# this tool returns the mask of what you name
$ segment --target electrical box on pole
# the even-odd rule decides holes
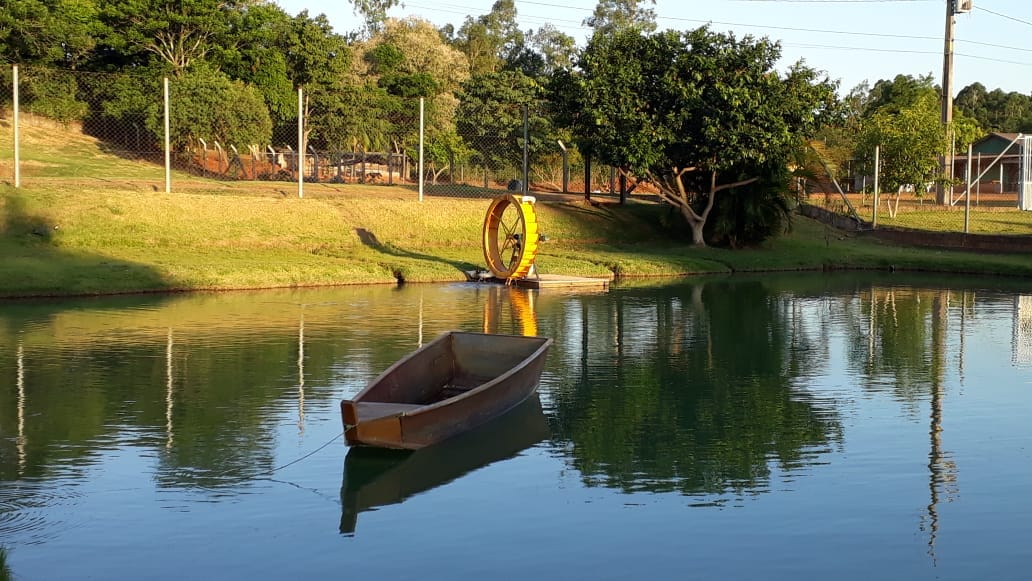
[[[973,0],[951,0],[953,7],[953,14],[959,14],[968,13],[972,11],[973,7]]]

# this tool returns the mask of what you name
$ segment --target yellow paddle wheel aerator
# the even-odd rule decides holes
[[[488,209],[483,228],[483,249],[488,268],[494,276],[509,283],[513,280],[525,278],[531,272],[539,245],[538,226],[534,209],[535,198],[528,196],[504,195],[495,198]]]

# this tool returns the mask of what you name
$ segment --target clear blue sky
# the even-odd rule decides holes
[[[867,79],[870,83],[899,74],[922,75],[931,73],[937,84],[942,80],[946,0],[658,0],[654,8],[660,29],[690,29],[709,22],[715,30],[769,37],[782,43],[784,65],[803,59],[810,67],[825,71],[840,82],[841,94]],[[1032,94],[1032,0],[975,0],[972,13],[957,15],[954,75],[954,93],[972,82],[980,82],[988,88]],[[550,23],[584,44],[590,30],[581,24],[592,12],[598,0],[515,0],[521,29],[528,30]],[[392,9],[390,17],[419,16],[439,26],[449,23],[459,27],[468,15],[477,16],[488,13],[494,0],[405,0],[405,6]],[[339,33],[361,29],[361,22],[347,0],[275,0],[292,15],[306,9],[312,14],[325,14]]]

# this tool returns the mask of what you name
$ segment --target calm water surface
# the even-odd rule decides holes
[[[1027,579],[1032,565],[1032,429],[1032,283],[865,275],[804,275],[694,280],[674,284],[618,286],[603,294],[542,293],[467,284],[0,303],[0,541],[15,579],[282,579],[313,578],[451,579],[507,578],[892,579]],[[450,328],[555,337],[538,398],[474,433],[413,454],[388,454],[345,447],[338,405],[395,360]]]

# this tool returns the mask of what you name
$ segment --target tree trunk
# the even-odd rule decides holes
[[[705,217],[701,220],[698,219],[692,214],[690,209],[685,207],[681,207],[681,213],[689,225],[692,233],[693,245],[701,247],[705,247],[706,245],[704,238],[703,231],[705,224]]]

